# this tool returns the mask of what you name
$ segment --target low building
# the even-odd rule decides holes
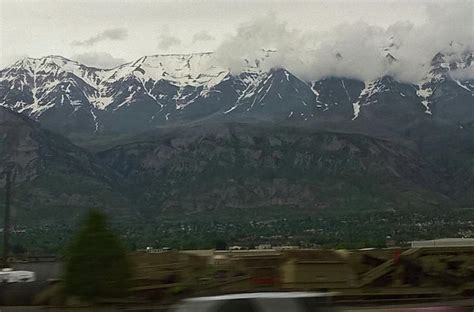
[[[445,238],[441,239],[429,240],[418,241],[414,241],[410,242],[410,244],[412,248],[432,247],[474,247],[474,238]]]
[[[332,250],[290,250],[285,252],[285,260],[281,267],[281,281],[283,289],[337,289],[350,287],[355,277],[351,268],[346,258],[343,254]]]

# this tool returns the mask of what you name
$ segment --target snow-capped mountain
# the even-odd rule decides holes
[[[283,68],[264,69],[266,60],[272,56],[273,51],[262,51],[261,59],[245,60],[246,66],[240,74],[234,74],[228,69],[215,65],[212,53],[154,55],[144,57],[112,69],[101,69],[89,67],[59,56],[50,56],[37,59],[26,58],[0,71],[0,105],[5,106],[34,118],[47,127],[67,132],[144,131],[155,127],[206,120],[233,120],[237,119],[316,123],[320,121],[370,122],[374,120],[384,122],[387,126],[397,128],[419,119],[434,118],[456,123],[474,120],[473,88],[474,82],[455,79],[452,73],[472,66],[472,52],[466,52],[461,57],[440,53],[434,56],[426,77],[417,84],[402,83],[389,76],[381,77],[372,81],[360,81],[346,78],[328,77],[318,81],[304,81]],[[386,59],[389,64],[398,61],[392,54],[386,53]]]
[[[457,70],[470,68],[473,64],[473,56],[472,52],[466,53],[462,55],[437,53],[433,58],[428,75],[418,84],[417,95],[422,98],[422,103],[426,108],[426,113],[433,114],[447,118],[462,121],[471,121],[474,113],[473,96],[474,84],[474,80],[461,80],[451,74],[456,72]]]

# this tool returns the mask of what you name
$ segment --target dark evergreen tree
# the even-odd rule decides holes
[[[85,221],[80,231],[68,248],[66,256],[67,259],[65,275],[65,290],[68,295],[74,295],[86,300],[93,300],[97,298],[110,297],[117,297],[126,295],[129,285],[131,273],[130,263],[127,256],[127,252],[119,240],[108,228],[106,222],[106,216],[98,211],[90,211],[86,217]]]

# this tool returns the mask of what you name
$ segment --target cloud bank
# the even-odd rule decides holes
[[[159,49],[165,50],[169,50],[172,47],[177,46],[181,44],[181,40],[178,38],[170,35],[162,34],[164,35],[160,35],[158,39],[158,45]]]
[[[194,43],[204,41],[211,41],[216,39],[208,33],[209,32],[203,30],[203,31],[198,32],[193,35],[193,39],[192,42]]]
[[[110,40],[116,40],[114,41],[122,40],[126,39],[128,37],[128,33],[126,29],[122,28],[111,28],[113,29],[108,29],[102,32],[83,41],[76,41],[72,42],[72,45],[77,46],[92,46],[100,42]]]
[[[242,59],[253,60],[262,58],[262,49],[276,49],[272,56],[262,63],[265,68],[284,67],[304,80],[315,80],[330,76],[348,77],[366,81],[389,75],[403,82],[417,82],[425,76],[434,55],[439,52],[449,54],[452,59],[460,58],[462,54],[474,49],[473,12],[473,1],[448,1],[441,4],[431,4],[426,7],[427,18],[423,24],[415,25],[409,22],[401,21],[387,27],[374,26],[363,22],[339,25],[329,32],[305,32],[292,28],[272,14],[241,25],[233,36],[228,37],[216,50],[215,61],[237,73],[241,72],[245,65]],[[472,70],[460,70],[456,75],[474,80]]]
[[[79,62],[88,66],[100,68],[112,68],[122,64],[126,63],[126,59],[117,58],[113,57],[110,53],[104,52],[89,52],[87,53],[72,55],[71,59],[75,60]]]
[[[168,26],[164,26],[162,32],[159,34],[158,39],[158,48],[162,50],[166,51],[173,47],[181,45],[181,40],[176,36],[171,33]]]

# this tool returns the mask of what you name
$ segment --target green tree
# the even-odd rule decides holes
[[[74,295],[86,300],[93,300],[97,298],[112,297],[117,297],[126,295],[129,285],[131,273],[130,263],[127,256],[127,252],[117,237],[108,229],[105,215],[97,211],[90,211],[87,215],[85,220],[78,234],[67,249],[66,254],[67,263],[65,269],[65,289],[67,294]]]

